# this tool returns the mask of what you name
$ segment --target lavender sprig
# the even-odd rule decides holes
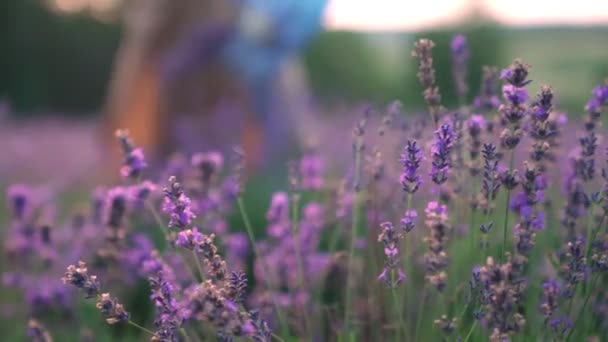
[[[408,140],[403,152],[400,157],[400,161],[403,167],[403,170],[400,177],[400,181],[404,191],[410,194],[417,192],[422,182],[418,172],[422,158],[422,153],[415,140]]]
[[[455,134],[451,125],[449,124],[444,124],[434,132],[435,140],[431,149],[432,159],[432,167],[430,173],[431,178],[434,183],[440,186],[447,181],[449,172],[451,167],[451,153],[455,140]]]
[[[121,176],[126,179],[137,180],[141,175],[143,171],[147,166],[144,156],[143,149],[134,146],[132,139],[130,138],[128,130],[117,130],[115,134],[120,141],[124,156],[124,158],[120,172]]]
[[[468,70],[468,61],[470,56],[470,52],[465,35],[455,35],[450,42],[450,46],[452,61],[452,72],[457,94],[461,101],[461,105],[465,103],[468,90],[467,78]]]
[[[481,83],[479,95],[475,97],[473,103],[475,108],[483,112],[487,112],[495,110],[500,106],[500,100],[497,94],[499,74],[496,67],[487,66],[483,66],[482,71]],[[488,130],[491,131],[492,126],[488,126]]]
[[[397,286],[407,278],[399,265],[399,248],[398,248],[402,235],[395,228],[391,222],[385,222],[381,224],[382,230],[378,237],[378,241],[384,245],[384,252],[386,256],[385,266],[382,272],[377,278],[387,284],[387,286],[392,288]],[[397,272],[397,278],[394,280],[394,273]]]
[[[441,97],[439,89],[436,85],[435,74],[435,70],[433,66],[432,50],[435,46],[435,44],[432,40],[426,39],[420,39],[415,44],[415,49],[412,53],[412,56],[417,57],[419,62],[418,75],[417,73],[420,83],[424,89],[423,96],[429,107],[429,112],[435,125],[437,125],[444,110],[441,104]]]

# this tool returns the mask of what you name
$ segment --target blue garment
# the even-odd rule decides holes
[[[243,0],[241,10],[240,18],[234,35],[225,48],[224,55],[228,63],[254,84],[260,82],[266,82],[273,77],[282,60],[286,57],[295,53],[303,47],[307,41],[321,29],[321,18],[327,0]]]

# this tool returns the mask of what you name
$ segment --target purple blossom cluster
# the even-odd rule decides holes
[[[381,224],[382,231],[378,237],[378,241],[383,243],[384,249],[384,253],[386,256],[385,266],[382,272],[378,277],[378,279],[386,283],[390,287],[394,287],[398,285],[406,279],[406,277],[399,265],[399,251],[398,247],[402,237],[401,233],[395,228],[391,222],[385,222]]]

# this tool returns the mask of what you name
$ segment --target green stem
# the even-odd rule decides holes
[[[184,328],[180,328],[179,331],[182,336],[186,342],[191,342],[192,340]]]
[[[391,290],[394,302],[395,302],[397,306],[398,320],[396,326],[395,324],[397,331],[397,341],[401,341],[401,334],[402,326],[405,330],[404,324],[405,325],[403,318],[402,302],[399,298],[394,286],[391,286]],[[395,282],[395,271],[391,269],[391,276],[392,280],[391,281],[393,285]]]
[[[354,285],[352,282],[354,263],[355,246],[357,235],[357,230],[360,218],[361,193],[360,184],[362,151],[361,150],[363,142],[361,137],[357,136],[355,143],[355,171],[354,186],[355,194],[352,211],[352,219],[350,237],[350,243],[348,257],[347,282],[346,284],[345,307],[344,315],[343,330],[345,333],[349,331],[350,325],[349,319],[350,319],[352,288]]]
[[[409,278],[412,274],[411,262],[415,257],[415,252],[413,243],[409,249],[408,247],[408,237],[405,233],[404,238],[402,258],[402,264],[406,271],[406,274]],[[399,304],[402,308],[405,303],[409,303],[408,296],[410,292],[412,287],[411,282],[406,280],[401,293],[403,302],[400,301]],[[412,198],[412,194],[408,192],[407,196],[405,212],[409,211],[411,207]],[[403,320],[404,324],[408,323],[407,311],[404,315]],[[411,257],[408,259],[408,252]],[[406,339],[407,337],[407,330],[403,329],[406,331]]]
[[[417,313],[416,326],[414,336],[415,336],[413,341],[419,341],[418,338],[420,331],[425,306],[424,303],[426,295],[427,285],[425,284],[423,288],[421,297],[420,298],[420,303],[419,308]]]
[[[464,340],[464,342],[468,342],[468,341],[472,334],[477,324],[477,320],[474,320],[473,325],[472,323],[471,327]]]
[[[504,261],[505,257],[506,248],[507,242],[507,236],[509,216],[509,209],[511,194],[511,189],[507,189],[507,195],[505,207],[505,215],[503,229],[503,242],[502,247],[501,260]],[[514,158],[514,151],[512,148],[510,155],[509,172],[512,172],[513,168]]]
[[[276,341],[281,342],[285,342],[282,338],[274,333],[271,333],[271,337],[275,339]]]
[[[582,315],[583,317],[584,311],[586,306],[589,301],[592,294],[598,279],[599,279],[599,275],[595,275],[593,280],[592,283],[591,290],[587,295],[583,304],[578,314],[572,327],[565,340],[567,342],[570,338],[573,332],[576,327],[578,322],[581,318]]]
[[[305,287],[304,275],[303,266],[303,259],[301,254],[299,234],[298,224],[299,222],[298,214],[299,212],[299,194],[295,193],[292,196],[292,236],[294,240],[294,248],[296,256],[297,269],[298,281],[298,286],[300,290],[304,291]],[[305,304],[303,308],[304,312],[304,332],[311,328],[307,308]]]
[[[168,245],[170,240],[170,235],[168,230],[159,214],[151,202],[147,201],[146,204],[154,219],[165,236],[165,238]]]
[[[205,277],[205,273],[203,268],[199,260],[196,250],[192,250],[193,259],[194,259],[196,265],[201,281],[204,281]]]
[[[152,331],[136,323],[131,320],[128,320],[128,324],[141,330],[149,334],[153,335],[156,334]]]
[[[247,234],[252,245],[255,256],[257,258],[262,262],[262,265],[265,270],[270,270],[265,260],[262,256],[257,245],[253,231],[252,225],[244,205],[243,199],[240,195],[237,199],[237,205],[245,226]],[[288,326],[275,300],[272,301],[274,307],[276,311],[280,326],[282,331],[287,332]],[[271,288],[270,283],[266,276],[264,278],[266,286],[270,291]]]
[[[591,252],[591,247],[593,242],[597,236],[601,228],[601,226],[606,218],[608,213],[604,213],[600,221],[596,227],[592,232],[590,238],[588,235],[586,250],[585,257],[586,255],[587,260],[589,259]]]
[[[167,244],[167,246],[171,246],[170,241],[170,235],[169,231],[167,227],[164,223],[160,215],[154,206],[151,202],[147,201],[146,205],[162,233],[165,235],[165,241]],[[182,253],[178,253],[180,258],[187,269],[192,279],[195,279],[195,272],[192,270],[191,263],[189,263],[187,259]]]

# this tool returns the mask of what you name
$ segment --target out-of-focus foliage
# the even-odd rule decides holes
[[[104,23],[84,14],[62,15],[53,12],[39,0],[5,0],[0,2],[0,97],[7,97],[18,112],[50,111],[61,112],[65,114],[96,111],[102,105],[114,55],[120,38],[120,27],[115,24]]]

